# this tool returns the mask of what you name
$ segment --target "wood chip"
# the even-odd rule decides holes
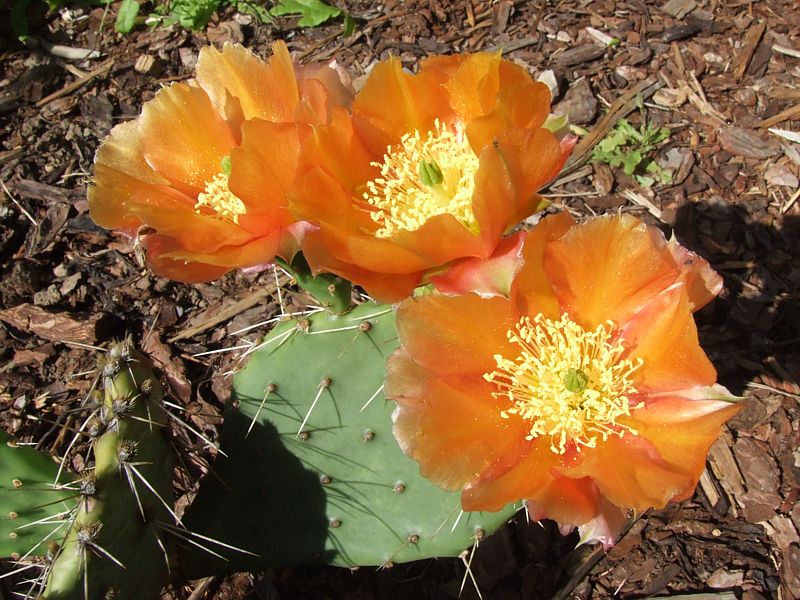
[[[735,76],[737,80],[741,80],[746,72],[758,45],[766,29],[767,24],[765,20],[750,26],[746,34],[744,42],[734,61],[733,70]]]
[[[87,344],[95,344],[98,338],[97,331],[98,325],[103,316],[101,312],[82,318],[73,318],[74,314],[62,313],[51,313],[31,304],[25,303],[18,306],[0,311],[0,320],[22,331],[34,334],[43,339],[56,342],[77,342]]]
[[[596,44],[587,44],[567,50],[558,56],[555,60],[556,65],[563,67],[569,67],[578,65],[598,59],[606,54],[607,47]]]
[[[747,129],[735,127],[727,127],[720,130],[718,134],[717,139],[723,149],[734,155],[749,158],[760,159],[764,159],[772,157],[780,153],[780,148],[778,144],[772,142],[775,140],[766,140],[759,136],[755,131]]]
[[[800,119],[800,103],[799,103],[773,116],[763,120],[755,126],[759,128],[769,128],[784,121],[791,120]]]

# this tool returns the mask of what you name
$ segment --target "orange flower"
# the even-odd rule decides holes
[[[278,41],[268,64],[240,46],[226,44],[221,52],[211,47],[200,50],[196,82],[169,85],[144,105],[140,118],[116,126],[97,152],[94,182],[88,193],[91,215],[99,225],[139,236],[155,273],[187,283],[211,280],[232,269],[268,263],[277,255],[290,255],[297,248],[293,236],[300,229],[286,207],[286,193],[293,180],[301,140],[309,134],[310,125],[326,122],[331,108],[349,103],[351,96],[334,71],[324,66],[294,70],[286,46]]]
[[[551,107],[548,87],[533,81],[525,70],[495,54],[436,57],[424,61],[418,75],[407,74],[396,57],[377,65],[354,101],[351,116],[336,110],[330,125],[317,128],[302,150],[296,188],[292,191],[291,206],[295,216],[318,224],[318,230],[305,236],[303,251],[314,271],[331,271],[364,287],[374,298],[391,302],[403,299],[430,274],[463,257],[488,258],[505,232],[545,204],[535,192],[560,170],[574,142],[571,138],[560,142],[544,125]]]
[[[705,455],[723,423],[739,410],[728,390],[716,384],[716,372],[700,347],[692,313],[720,292],[721,280],[703,259],[664,239],[660,232],[629,216],[600,217],[578,226],[565,214],[547,218],[528,235],[522,250],[523,264],[510,287],[509,297],[468,294],[457,296],[430,295],[402,302],[396,319],[402,347],[389,360],[386,394],[396,401],[394,432],[403,450],[420,463],[421,473],[445,489],[462,490],[463,510],[498,510],[509,503],[524,500],[533,519],[546,517],[581,528],[582,537],[612,544],[629,510],[640,511],[690,497],[704,467]]]

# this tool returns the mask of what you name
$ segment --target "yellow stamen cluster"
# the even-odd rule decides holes
[[[382,163],[371,163],[380,169],[380,176],[367,183],[363,197],[375,210],[370,216],[381,226],[374,235],[380,238],[389,238],[401,231],[416,231],[429,219],[440,214],[451,214],[466,228],[473,233],[479,233],[479,226],[472,211],[472,199],[474,188],[474,178],[479,166],[479,159],[472,150],[463,132],[452,132],[437,120],[434,129],[423,136],[418,130],[403,136],[398,147],[388,147]]]
[[[531,422],[528,440],[544,436],[550,436],[550,449],[557,454],[564,454],[568,445],[573,444],[577,450],[596,447],[599,438],[605,440],[612,435],[623,437],[626,433],[637,434],[631,427],[617,422],[617,418],[630,415],[630,411],[638,407],[630,405],[629,397],[637,392],[630,377],[644,362],[620,359],[625,350],[620,339],[615,339],[613,323],[601,324],[593,331],[587,331],[564,314],[559,321],[552,321],[539,314],[532,320],[525,316],[508,334],[509,340],[520,347],[520,355],[513,359],[495,355],[497,370],[483,375],[486,380],[495,383],[500,391],[493,394],[496,398],[508,399],[513,405],[500,413],[503,418],[515,415]]]
[[[228,186],[228,175],[221,171],[209,181],[206,182],[204,191],[198,195],[195,207],[195,212],[199,214],[208,214],[207,209],[211,209],[215,215],[238,224],[239,216],[246,213],[246,208],[243,202],[231,192]]]

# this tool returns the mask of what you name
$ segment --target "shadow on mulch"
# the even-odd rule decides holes
[[[800,305],[798,291],[800,287],[800,268],[792,258],[800,255],[800,217],[783,216],[779,229],[754,220],[743,205],[703,201],[695,203],[685,203],[677,211],[674,232],[681,244],[709,260],[714,268],[724,277],[724,288],[719,298],[696,314],[701,343],[719,372],[719,381],[735,394],[744,395],[748,384],[757,372],[764,372],[764,363],[773,368],[769,375],[785,383],[798,383],[798,356],[789,350],[800,343]],[[779,352],[784,362],[790,360],[791,364],[781,364],[774,355]]]

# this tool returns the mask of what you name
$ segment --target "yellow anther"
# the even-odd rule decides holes
[[[450,214],[472,233],[479,233],[479,227],[472,209],[472,199],[474,188],[474,180],[479,164],[479,159],[472,150],[463,132],[453,132],[437,120],[433,130],[422,135],[418,130],[404,135],[397,147],[389,147],[381,163],[371,163],[380,169],[380,176],[367,183],[363,197],[375,210],[371,214],[372,219],[381,226],[374,235],[380,238],[389,238],[401,231],[414,231],[422,227],[427,220],[437,215]]]
[[[592,331],[587,331],[564,314],[559,321],[553,321],[539,314],[533,320],[524,316],[513,329],[508,331],[508,339],[520,348],[520,354],[514,359],[495,354],[497,370],[483,375],[486,380],[495,384],[499,391],[492,394],[497,398],[509,399],[511,406],[500,411],[503,418],[515,415],[531,422],[527,440],[549,435],[551,451],[563,455],[570,444],[577,450],[596,447],[599,438],[605,440],[614,435],[622,438],[626,433],[637,435],[636,431],[626,424],[616,422],[620,417],[629,415],[638,405],[631,406],[630,397],[637,393],[630,376],[644,363],[640,358],[637,362],[620,358],[626,349],[616,335],[613,322],[602,324]]]
[[[199,194],[194,208],[197,214],[209,214],[208,208],[214,215],[238,224],[239,216],[246,213],[246,208],[243,202],[231,192],[228,186],[228,175],[224,172],[220,172],[210,180],[206,182],[204,191]]]

